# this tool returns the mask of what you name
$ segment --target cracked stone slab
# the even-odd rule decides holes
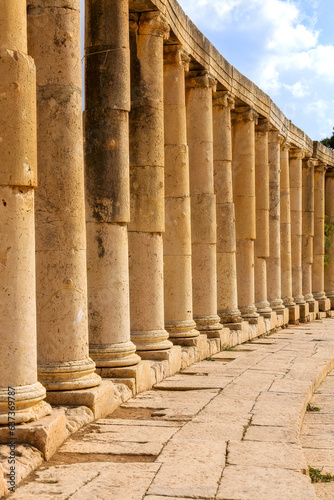
[[[88,464],[77,464],[54,467],[36,472],[36,477],[34,481],[17,488],[16,493],[10,497],[15,500],[34,500],[38,498],[45,500],[65,500],[69,498],[76,500],[126,500],[137,500],[143,497],[154,476],[159,468],[159,464],[117,464],[111,463],[105,464],[92,462]],[[123,495],[126,490],[126,497]]]
[[[64,445],[59,450],[60,453],[68,453],[91,454],[93,459],[94,454],[105,454],[120,455],[124,454],[129,455],[151,455],[155,456],[159,454],[163,447],[163,443],[154,441],[148,442],[129,442],[115,441],[108,435],[104,434],[85,440],[78,440],[68,439]]]
[[[213,376],[207,376],[185,375],[179,374],[166,379],[159,383],[155,385],[156,389],[182,390],[201,389],[199,388],[208,389],[221,389],[226,387],[231,381],[231,377]]]
[[[288,427],[262,426],[250,425],[247,430],[244,437],[245,441],[271,442],[286,443],[299,443],[299,433],[297,429],[292,429]]]

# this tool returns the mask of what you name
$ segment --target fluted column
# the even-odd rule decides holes
[[[269,218],[270,254],[267,263],[268,289],[268,298],[272,309],[278,314],[283,314],[285,308],[281,296],[281,275],[280,220],[280,153],[281,137],[277,131],[269,131],[268,143],[269,153],[268,151],[269,165],[269,193],[270,205]]]
[[[334,309],[334,235],[333,231],[329,239],[330,246],[329,244],[325,249],[325,252],[328,257],[327,264],[325,268],[325,291],[327,298],[329,298],[331,302],[331,308]],[[326,224],[330,225],[334,224],[334,171],[331,169],[327,170],[325,180],[325,204]]]
[[[39,378],[49,390],[64,390],[88,388],[100,384],[100,378],[95,373],[95,363],[89,358],[88,347],[87,289],[85,211],[84,200],[84,173],[82,139],[81,68],[80,41],[80,0],[73,0],[70,5],[54,0],[41,4],[40,0],[28,0],[28,13],[29,51],[35,60],[37,69],[38,165],[38,189],[36,193],[36,242],[37,298],[38,360]]]
[[[286,143],[282,143],[280,157],[280,166],[281,170],[280,179],[280,233],[281,254],[281,293],[284,306],[289,308],[290,320],[292,323],[299,322],[299,306],[296,305],[293,299],[292,292],[292,273],[291,250],[291,218],[290,195],[289,160],[289,153],[290,145]]]
[[[269,256],[269,182],[268,143],[268,134],[270,126],[269,120],[261,119],[255,129],[256,130],[255,139],[255,173],[256,195],[256,229],[255,252],[255,304],[258,313],[264,316],[270,317],[272,310],[267,298],[267,260]]]
[[[250,107],[237,107],[233,113],[232,129],[233,189],[236,217],[237,278],[238,296],[238,304],[243,318],[251,323],[258,323],[258,315],[255,305],[254,268],[254,242],[256,238],[256,209],[255,186],[255,127],[258,117],[257,113]]]
[[[223,324],[240,323],[241,319],[241,314],[238,308],[236,260],[235,210],[233,200],[232,171],[232,147],[231,112],[234,107],[234,100],[231,94],[225,90],[213,93],[213,137],[214,169],[214,183],[216,198],[217,224],[217,270],[218,314]]]
[[[304,298],[309,305],[310,311],[314,311],[314,303],[315,303],[312,292],[312,274],[313,252],[314,220],[314,160],[310,159],[305,159],[303,162],[303,177],[302,181],[303,195],[302,206],[303,210],[302,219],[303,217],[302,228],[302,274],[303,292]]]
[[[128,258],[128,241],[127,224],[130,219],[128,117],[130,106],[130,64],[128,0],[105,0],[98,2],[87,0],[86,5],[85,68],[86,66],[85,91],[86,109],[84,113],[85,123],[86,224],[87,230],[87,263],[90,354],[98,367],[116,367],[134,365],[141,359],[135,353],[136,347],[130,340],[129,281]]]
[[[171,337],[176,339],[194,337],[199,336],[192,312],[192,280],[191,257],[191,221],[189,175],[189,156],[187,140],[185,92],[185,72],[189,67],[189,58],[180,45],[166,45],[164,49],[164,109],[165,165],[165,203],[166,227],[163,235],[164,251],[164,286],[165,326]]]
[[[130,15],[131,88],[130,139],[130,222],[128,227],[129,235],[130,308],[131,334],[138,351],[149,351],[169,348],[172,344],[168,339],[168,333],[164,327],[163,241],[162,234],[165,229],[164,192],[164,129],[163,106],[163,39],[168,36],[169,28],[165,19],[158,11]]]
[[[290,195],[291,217],[291,239],[292,273],[292,289],[294,300],[300,307],[300,317],[301,321],[307,321],[309,314],[309,310],[308,305],[305,301],[302,291],[302,161],[304,154],[302,150],[297,148],[290,148]]]
[[[37,380],[35,271],[34,191],[37,184],[36,117],[36,75],[34,62],[27,54],[27,29],[26,4],[20,0],[2,2],[0,13],[0,135],[1,139],[0,156],[0,277],[0,359],[0,425],[8,424],[8,412],[13,410],[12,401],[14,405],[14,414],[9,415],[16,424],[33,420],[50,412],[51,408],[44,401],[46,390]],[[8,405],[9,395],[11,399],[10,409]]]
[[[324,312],[330,309],[330,301],[328,300],[324,291],[325,287],[324,281],[325,277],[325,267],[324,263],[325,245],[325,239],[324,235],[325,227],[325,181],[326,165],[319,161],[315,164],[314,175],[314,234],[313,255],[312,278],[312,285],[313,295],[319,304],[319,310]]]
[[[213,159],[213,133],[212,110],[212,90],[216,82],[205,72],[190,72],[186,84],[187,90],[186,94],[187,112],[187,131],[189,150],[191,209],[192,255],[193,305],[194,319],[199,330],[212,336],[218,335],[222,327],[217,312],[217,278],[216,255],[216,198],[214,192]]]

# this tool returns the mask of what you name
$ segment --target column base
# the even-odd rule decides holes
[[[289,312],[289,323],[294,325],[298,325],[300,320],[300,306],[296,304],[292,305],[290,305],[287,307]]]
[[[114,409],[114,386],[112,382],[108,380],[102,380],[99,386],[84,389],[60,391],[47,391],[46,398],[47,402],[54,406],[88,406],[92,411],[95,419],[103,418],[111,413]],[[100,381],[101,379],[97,374],[96,376]]]
[[[95,364],[89,357],[88,359],[71,361],[38,363],[38,379],[48,391],[66,391],[90,388],[99,385],[101,381],[100,377],[95,372]]]
[[[147,351],[168,349],[173,346],[172,342],[168,338],[169,336],[167,330],[151,330],[147,331],[131,331],[131,339],[136,346],[137,351]]]
[[[8,414],[11,411],[15,411],[15,424],[22,424],[26,422],[37,420],[51,413],[52,409],[44,400],[46,393],[45,386],[44,388],[39,381],[32,385],[10,387],[10,394],[7,386],[0,389],[0,425],[5,425],[9,423]],[[13,409],[10,409],[8,405],[8,399],[11,395],[13,405]]]
[[[302,323],[306,323],[310,321],[309,306],[310,305],[306,302],[303,304],[299,304],[300,310],[300,322]]]
[[[165,327],[169,334],[169,338],[173,341],[172,339],[177,338],[193,338],[199,336],[199,331],[196,330],[196,324],[194,320],[185,320],[181,321],[165,322]]]
[[[244,321],[248,321],[249,324],[257,324],[258,322],[259,314],[258,314],[255,306],[247,306],[245,307],[240,307],[241,314]]]
[[[197,330],[202,334],[206,335],[210,338],[220,338],[220,334],[223,326],[220,322],[220,317],[217,315],[212,315],[208,316],[195,316],[194,319],[196,323]]]
[[[97,367],[116,367],[131,366],[135,365],[140,361],[140,357],[135,353],[136,347],[133,342],[130,341],[128,342],[113,344],[91,344],[89,350],[90,355]]]
[[[165,351],[152,351],[143,353],[143,359],[148,360],[146,359],[157,361],[167,361],[168,366],[167,371],[165,376],[167,377],[172,375],[181,370],[182,347],[178,345],[174,345],[173,347]],[[193,337],[195,341],[199,336]]]
[[[240,309],[231,309],[229,310],[224,310],[218,311],[218,315],[222,324],[236,323],[240,323],[242,320],[241,314],[239,310]]]
[[[123,367],[115,367],[97,368],[97,372],[101,377],[106,379],[111,378],[113,383],[122,383],[128,386],[132,392],[133,396],[138,393],[143,392],[152,388],[151,375],[151,363],[148,361],[140,361],[139,363],[133,366]],[[164,353],[165,351],[155,351]]]
[[[256,302],[255,305],[258,314],[266,318],[271,318],[271,316],[272,310],[268,301],[259,301],[261,302]]]

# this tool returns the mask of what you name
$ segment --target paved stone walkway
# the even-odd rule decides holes
[[[156,385],[155,389],[141,394],[125,403],[108,418],[90,424],[68,439],[51,461],[36,470],[11,498],[25,500],[36,499],[111,500],[164,500],[187,499],[248,500],[253,498],[271,500],[307,500],[316,498],[314,488],[307,475],[308,466],[317,462],[304,454],[299,435],[307,403],[334,365],[334,319],[329,319],[282,331],[264,339],[258,339],[196,364]],[[303,445],[307,445],[306,435],[302,437]],[[334,442],[333,448],[331,461],[334,465]],[[321,393],[311,400],[316,403]]]

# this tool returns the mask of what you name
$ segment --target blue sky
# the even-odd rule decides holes
[[[315,141],[331,135],[334,121],[334,0],[179,0],[180,5],[197,26],[229,62],[266,92],[292,122],[303,130]]]

